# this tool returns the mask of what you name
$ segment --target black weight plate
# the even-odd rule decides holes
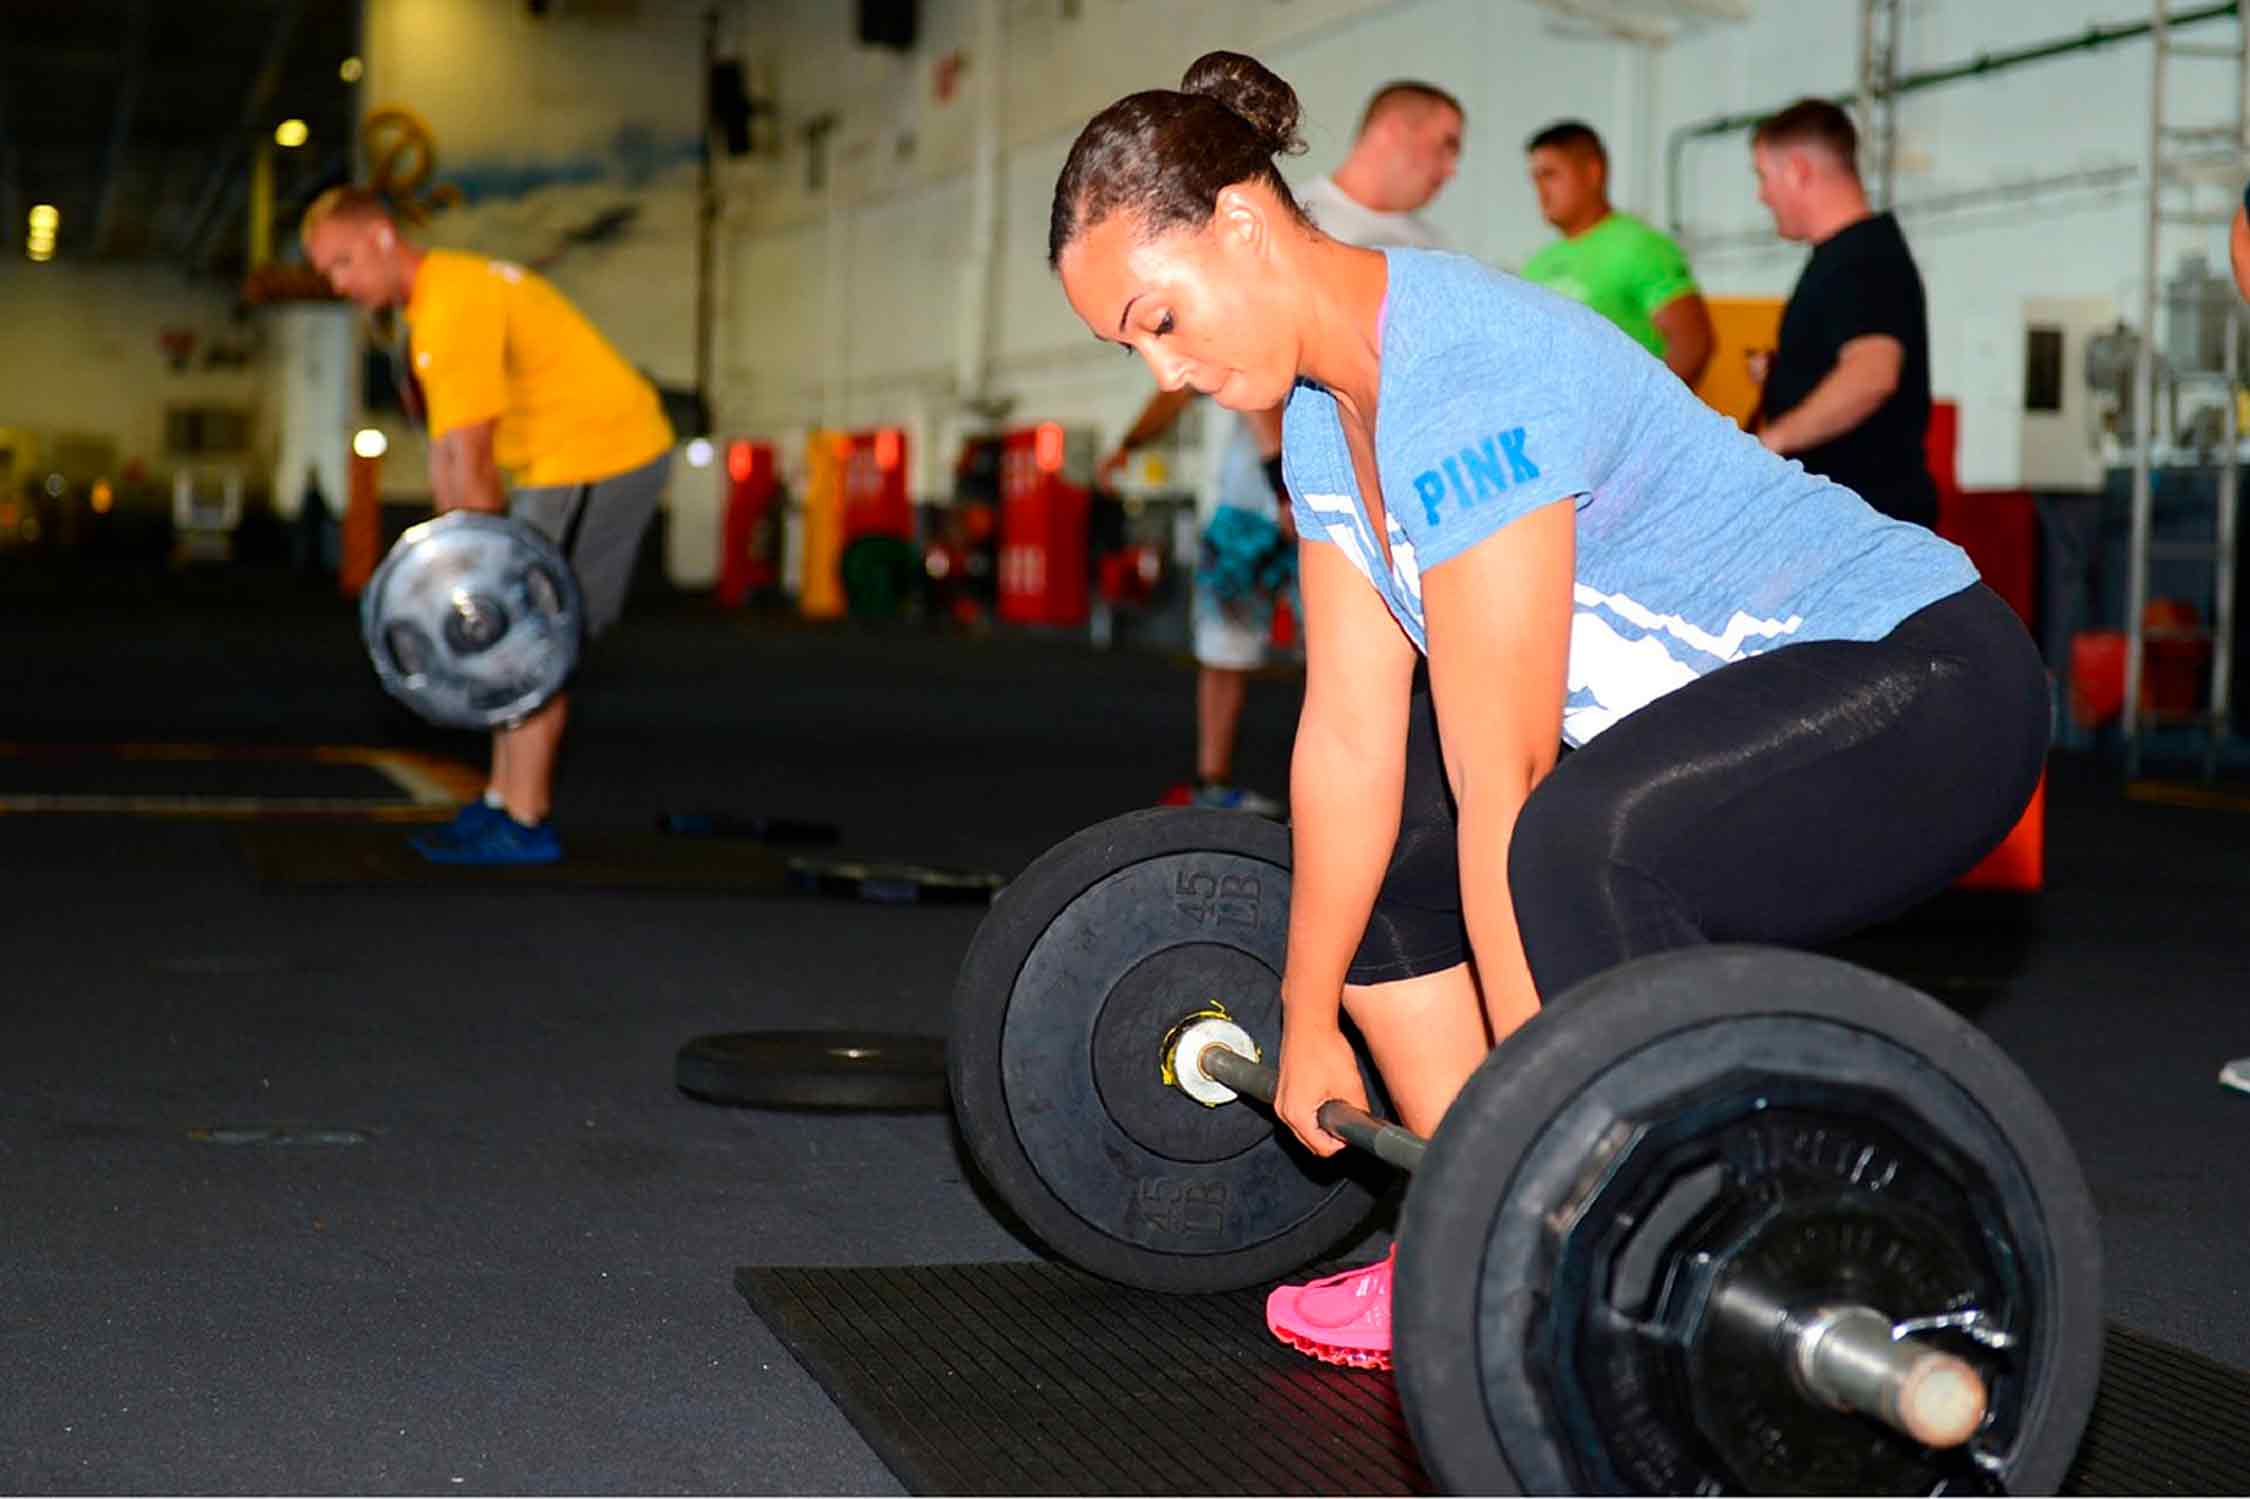
[[[708,810],[662,813],[656,819],[657,830],[683,837],[737,838],[773,844],[824,845],[839,842],[842,832],[836,824],[812,820]]]
[[[702,1101],[731,1106],[787,1109],[936,1110],[947,1106],[944,1042],[936,1037],[853,1031],[755,1031],[699,1036],[682,1045],[675,1060],[675,1083],[681,1091]]]
[[[1368,1219],[1384,1169],[1349,1151],[1324,1162],[1307,1154],[1246,1101],[1206,1111],[1160,1078],[1163,1037],[1183,1017],[1217,1001],[1272,1055],[1279,1042],[1279,978],[1287,933],[1288,831],[1264,818],[1197,809],[1153,809],[1107,821],[1056,845],[1006,888],[978,929],[958,980],[948,1061],[957,1118],[979,1169],[1048,1247],[1086,1269],[1130,1285],[1171,1292],[1219,1291],[1255,1284],[1303,1267],[1344,1240]]]
[[[789,885],[803,892],[876,904],[988,904],[1007,883],[1006,877],[992,872],[949,869],[903,862],[870,861],[821,856],[798,856],[788,862]]]
[[[1669,1379],[1604,1361],[1602,1318],[1661,1337],[1670,1308],[1707,1272],[1699,1247],[1712,1244],[1805,1293],[1821,1275],[1868,1268],[1851,1256],[1889,1233],[1920,1239],[1921,1266],[1900,1284],[1940,1299],[1966,1280],[1984,1286],[1997,1329],[2021,1341],[2005,1355],[1958,1347],[1993,1374],[1993,1417],[1934,1488],[2055,1492],[2091,1411],[2101,1352],[2099,1229],[2081,1170],[2050,1110],[2012,1062],[1958,1015],[1896,982],[1826,957],[1750,947],[1711,947],[1660,955],[1605,973],[1561,998],[1493,1053],[1453,1104],[1407,1197],[1393,1309],[1399,1391],[1425,1462],[1447,1488],[1470,1492],[1737,1490],[1765,1480],[1799,1492],[1862,1492],[1916,1468],[1893,1452],[1870,1459],[1867,1444],[1903,1442],[1854,1417],[1848,1436],[1819,1432],[1775,1475],[1728,1471],[1710,1424],[1764,1420],[1762,1370],[1714,1366],[1698,1333],[1673,1353]],[[1711,1150],[1669,1157],[1680,1174],[1635,1197],[1638,1166],[1701,1138]],[[1604,1274],[1589,1277],[1582,1227],[1607,1212]],[[1882,1277],[1851,1277],[1828,1294],[1882,1296]],[[1732,1250],[1719,1242],[1730,1212],[1750,1214]],[[1798,1235],[1789,1253],[1759,1238],[1777,1225]],[[1946,1312],[1948,1307],[1880,1307],[1895,1318]]]

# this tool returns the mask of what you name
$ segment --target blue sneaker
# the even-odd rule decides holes
[[[529,828],[503,813],[493,813],[482,825],[464,832],[457,839],[441,842],[434,837],[415,846],[424,858],[437,863],[488,866],[534,865],[558,862],[562,856],[561,842],[550,821]]]
[[[456,847],[479,834],[494,819],[507,820],[504,811],[491,805],[479,797],[461,806],[451,820],[413,835],[406,841],[418,852],[433,857],[433,851]]]

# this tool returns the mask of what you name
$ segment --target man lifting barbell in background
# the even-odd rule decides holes
[[[554,539],[572,566],[583,598],[586,635],[597,637],[620,617],[640,544],[665,487],[674,436],[654,389],[548,281],[520,266],[464,252],[422,249],[408,241],[378,194],[342,186],[325,193],[309,207],[300,230],[309,259],[340,293],[366,309],[403,308],[408,331],[409,365],[426,407],[434,507],[511,514]],[[435,862],[504,865],[554,862],[563,852],[550,818],[555,769],[567,719],[567,693],[558,692],[521,720],[494,730],[489,787],[450,823],[412,839],[418,851]]]

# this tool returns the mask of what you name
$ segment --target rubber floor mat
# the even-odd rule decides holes
[[[1050,1264],[987,1264],[889,1269],[750,1268],[737,1272],[738,1288],[910,1490],[924,1494],[1417,1494],[1431,1491],[1411,1448],[1390,1377],[1329,1368],[1282,1347],[1263,1332],[1263,1290],[1176,1298],[1129,1290]]]
[[[1413,1452],[1391,1376],[1322,1366],[1282,1347],[1263,1329],[1264,1288],[1207,1296],[1165,1296],[1122,1288],[1055,1264],[1010,1263],[890,1268],[741,1268],[736,1287],[910,1491],[920,1494],[1421,1494],[1433,1491]],[[2097,1405],[2066,1494],[2236,1494],[2250,1474],[2250,1375],[2112,1325]]]

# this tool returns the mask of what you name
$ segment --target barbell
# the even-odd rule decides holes
[[[530,716],[563,689],[577,665],[583,632],[583,606],[574,572],[556,545],[536,528],[507,515],[457,509],[407,529],[379,565],[361,596],[362,636],[379,680],[387,691],[433,723],[480,730],[508,725]]]
[[[1628,963],[1558,998],[1485,1060],[1427,1141],[1379,1118],[1386,1100],[1363,1061],[1373,1113],[1324,1105],[1323,1126],[1358,1148],[1316,1159],[1247,1099],[1270,1099],[1288,904],[1287,831],[1260,818],[1162,808],[1108,821],[1058,844],[1004,890],[973,939],[958,981],[947,1067],[963,1135],[980,1170],[1032,1231],[1063,1257],[1119,1282],[1175,1293],[1243,1288],[1293,1273],[1362,1236],[1391,1163],[1413,1172],[1398,1226],[1392,1317],[1400,1401],[1427,1467],[1446,1488],[1476,1492],[1926,1492],[1963,1489],[2052,1492],[2061,1482],[2090,1412],[2101,1352],[2099,1228],[2081,1171],[2054,1117],[2019,1070],[1981,1033],[1912,988],[1829,958],[1742,945],[1699,948]]]

